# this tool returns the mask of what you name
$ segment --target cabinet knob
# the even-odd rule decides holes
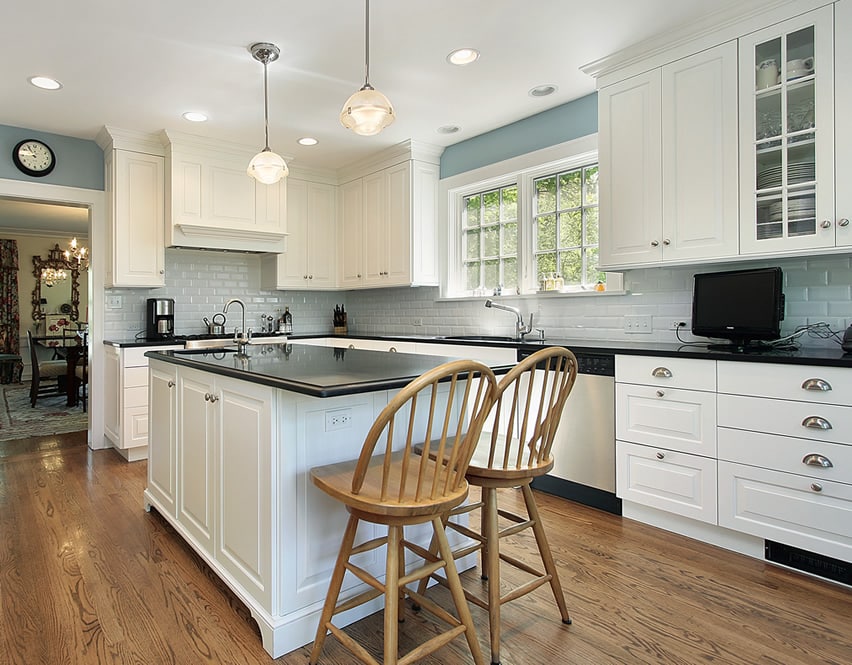
[[[822,220],[824,221],[820,222],[820,227],[824,229],[829,229],[832,225],[832,224],[830,220]]]
[[[303,279],[307,280],[308,278],[307,274],[305,274],[304,276],[303,274]]]
[[[813,491],[816,492],[821,492],[823,488],[821,484],[817,483],[812,483],[810,486]]]
[[[671,244],[671,240],[666,238],[666,239],[663,240],[663,244],[664,246],[668,246]]]
[[[657,390],[656,393],[657,397],[664,397],[665,395],[664,391],[660,390]]]
[[[801,388],[805,390],[827,392],[832,390],[832,385],[823,379],[815,378],[811,378],[803,381]]]
[[[656,458],[660,460],[664,459],[665,457],[664,453],[661,452],[657,452],[656,454]]]
[[[656,367],[651,373],[653,377],[662,378],[670,378],[673,376],[671,371],[665,367]]]
[[[359,273],[357,275],[358,280],[359,279],[363,276]]]
[[[802,459],[802,463],[811,466],[817,466],[823,468],[832,468],[833,464],[830,459],[822,455],[816,454],[808,454]]]
[[[396,347],[390,347],[389,350],[389,352],[397,352],[397,351]]]
[[[212,403],[215,403],[219,399],[216,395],[212,394],[210,394],[210,400],[208,400]]]
[[[821,417],[815,416],[808,416],[802,422],[802,426],[812,429],[827,430],[831,430],[832,426],[829,421]]]
[[[308,279],[312,280],[313,279],[313,275],[309,275]]]
[[[841,218],[837,223],[838,226],[844,228],[848,226],[850,222],[848,218]]]
[[[162,270],[159,270],[159,274],[164,274],[164,269],[160,269]],[[848,220],[846,220],[847,222],[848,224]]]
[[[651,240],[650,245],[653,247],[658,247],[659,245],[659,241],[655,240]]]
[[[210,401],[211,395],[210,393],[205,393],[205,398],[204,396],[205,401]]]
[[[350,349],[355,349],[355,348],[354,344],[351,344],[347,347]]]
[[[169,380],[167,384],[169,388],[171,388],[175,386],[175,382],[171,380]]]

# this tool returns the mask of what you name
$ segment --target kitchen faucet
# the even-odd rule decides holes
[[[524,324],[523,317],[519,309],[514,307],[508,306],[493,302],[490,298],[485,301],[485,307],[498,309],[514,313],[517,318],[516,327],[516,335],[521,339],[533,330],[533,312],[530,313],[528,326]]]
[[[234,340],[238,347],[238,354],[244,354],[245,346],[251,341],[251,329],[246,329],[246,323],[245,316],[246,310],[244,302],[238,299],[230,299],[225,305],[223,309],[223,313],[227,313],[231,304],[235,303],[240,305],[242,309],[242,325],[239,334],[235,328]]]

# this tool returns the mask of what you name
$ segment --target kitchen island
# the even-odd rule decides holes
[[[265,650],[276,658],[312,641],[348,515],[340,504],[313,487],[308,472],[312,467],[356,458],[372,422],[400,387],[426,371],[452,358],[445,357],[283,344],[249,346],[243,354],[232,351],[149,351],[150,433],[146,507],[156,509],[248,607],[259,626]],[[341,626],[382,608],[379,599],[340,615]],[[363,553],[360,565],[380,577],[385,564],[378,552]],[[355,596],[365,587],[357,579],[347,576],[340,598]],[[365,540],[381,536],[382,526],[363,524],[358,538]],[[407,533],[407,537],[428,546],[429,524]]]

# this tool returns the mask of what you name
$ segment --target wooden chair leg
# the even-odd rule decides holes
[[[546,571],[550,576],[550,584],[557,604],[559,608],[563,624],[570,624],[571,622],[563,592],[558,575],[558,573],[540,517],[532,490],[529,485],[523,485],[522,489],[525,502],[528,513],[533,522],[533,530],[541,557]]]
[[[404,534],[404,527],[400,527],[398,550],[398,577],[401,578],[405,576],[406,565],[405,561]],[[400,588],[398,595],[398,608],[397,619],[399,623],[405,622],[405,605],[404,603],[406,594],[404,588]]]
[[[398,633],[400,605],[399,600],[399,562],[402,526],[390,525],[388,530],[385,590],[384,629],[384,665],[396,665],[398,660]]]
[[[486,538],[485,550],[486,554],[486,568],[488,580],[488,606],[490,637],[491,659],[492,665],[498,665],[500,661],[501,615],[501,596],[498,509],[497,502],[497,489],[492,487],[482,487],[484,503],[483,512],[483,532]]]
[[[350,556],[360,519],[350,516],[342,541],[329,586],[318,627],[314,643],[309,660],[310,665],[317,665],[328,629],[328,625],[331,621],[346,571],[345,565]]]
[[[460,621],[465,627],[465,634],[475,665],[486,665],[476,634],[472,617],[456,567],[452,551],[447,538],[441,517],[432,518],[432,523],[438,550],[445,564],[445,572],[448,584]]]

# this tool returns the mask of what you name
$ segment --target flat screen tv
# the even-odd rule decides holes
[[[726,344],[709,345],[714,350],[747,351],[764,349],[768,346],[754,343],[776,340],[780,337],[780,328],[784,315],[784,296],[782,290],[782,270],[777,267],[698,274],[694,275],[694,284],[692,310],[692,335],[729,340]]]

